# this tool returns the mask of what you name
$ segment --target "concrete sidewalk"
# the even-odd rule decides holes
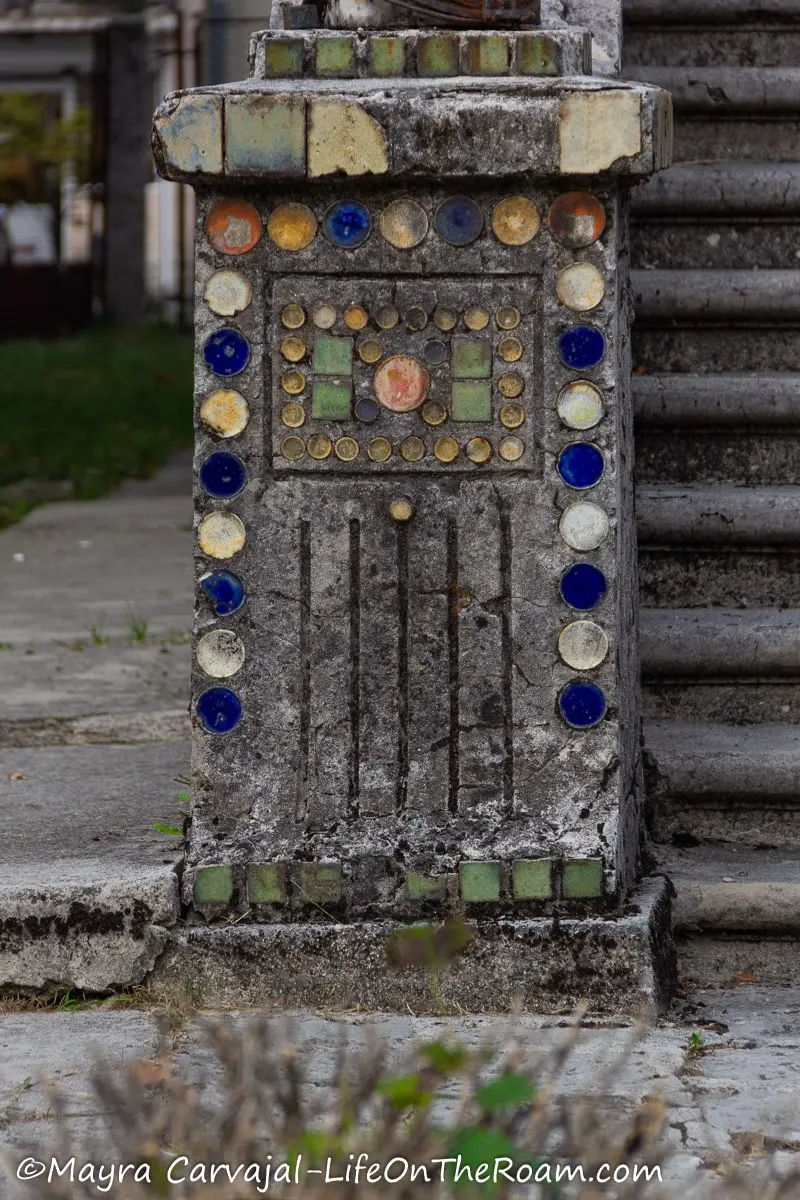
[[[129,482],[107,499],[42,506],[0,536],[0,561],[5,585],[0,591],[0,794],[4,819],[3,872],[0,881],[0,983],[24,986],[54,985],[98,990],[138,982],[150,968],[177,913],[176,840],[154,831],[154,823],[180,824],[178,793],[188,792],[188,685],[193,577],[191,554],[191,456],[187,451],[148,482]]]

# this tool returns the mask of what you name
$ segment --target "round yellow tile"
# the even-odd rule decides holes
[[[506,245],[515,246],[525,245],[535,237],[540,227],[540,217],[535,205],[526,196],[516,195],[502,200],[493,210],[491,221],[492,230],[499,241]]]
[[[245,398],[237,391],[226,389],[219,389],[209,394],[202,402],[199,412],[201,421],[215,433],[224,438],[238,436],[245,428],[249,419],[249,410]]]
[[[267,234],[279,249],[296,252],[307,248],[315,238],[318,226],[316,217],[308,207],[300,203],[288,202],[278,206],[269,216],[267,224]]]

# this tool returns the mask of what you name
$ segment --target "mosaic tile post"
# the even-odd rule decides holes
[[[590,77],[582,30],[506,32],[269,30],[252,36],[250,81],[169,96],[156,113],[154,145],[161,174],[196,188],[196,522],[197,603],[193,688],[193,816],[183,888],[189,919],[271,922],[410,920],[452,912],[511,919],[558,913],[608,914],[637,882],[641,813],[626,223],[628,187],[669,163],[669,98],[656,88]]]

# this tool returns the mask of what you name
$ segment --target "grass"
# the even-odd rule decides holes
[[[146,477],[163,464],[174,449],[189,444],[192,436],[192,338],[165,326],[154,325],[133,329],[97,326],[77,336],[53,341],[21,340],[0,342],[0,404],[4,419],[0,435],[0,488],[24,480],[70,480],[77,499],[93,499],[106,493],[128,477]],[[0,508],[0,527],[22,517],[30,506],[15,500]]]

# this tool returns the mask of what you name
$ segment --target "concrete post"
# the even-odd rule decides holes
[[[670,100],[660,89],[589,77],[583,30],[520,31],[263,31],[251,43],[251,82],[169,96],[156,114],[155,151],[162,173],[197,188],[197,612],[194,690],[194,812],[183,890],[189,918],[212,926],[186,935],[194,971],[213,944],[231,954],[229,917],[240,917],[251,971],[254,939],[293,1001],[403,1005],[419,982],[379,970],[380,950],[403,923],[462,915],[474,938],[442,983],[447,997],[467,1009],[505,1007],[518,992],[530,1007],[590,996],[597,1007],[624,1006],[655,995],[669,937],[661,890],[651,887],[626,909],[637,879],[641,807],[627,255],[627,188],[670,160]]]
[[[105,233],[104,294],[106,315],[121,324],[138,324],[145,317],[144,226],[145,187],[151,176],[147,129],[150,85],[147,63],[147,39],[144,18],[139,15],[113,19],[107,29],[108,105],[105,192]]]

